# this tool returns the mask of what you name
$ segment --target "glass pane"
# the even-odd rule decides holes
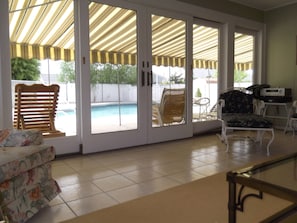
[[[37,1],[17,1],[9,0],[10,37],[11,51],[12,77],[12,91],[14,96],[15,84],[22,83],[29,85],[40,83],[45,85],[58,84],[60,88],[59,92],[57,109],[54,123],[56,129],[66,133],[67,136],[76,134],[76,114],[75,110],[76,106],[75,89],[74,50],[74,9],[72,0],[56,1],[41,4]],[[28,128],[25,124],[22,128]],[[15,118],[17,114],[15,111]]]
[[[219,29],[195,24],[193,26],[193,121],[205,121],[212,120],[217,118],[216,104],[217,102],[218,80],[218,55],[219,33]]]
[[[186,36],[186,26],[184,21],[166,17],[154,15],[152,15],[152,59],[153,63],[152,70],[152,111],[153,115],[152,120],[152,126],[155,127],[183,124],[185,123],[185,98],[185,89],[186,85],[185,80],[186,75],[185,70]]]
[[[236,32],[234,38],[235,36],[234,53],[234,69],[235,67],[234,74],[234,87],[243,88],[245,88],[252,85],[253,83],[253,76],[254,54],[254,36]]]
[[[89,5],[90,54],[91,62],[90,66],[91,84],[91,111],[92,133],[98,133],[119,131],[137,129],[137,72],[136,49],[137,51],[136,18],[136,11],[91,2]]]

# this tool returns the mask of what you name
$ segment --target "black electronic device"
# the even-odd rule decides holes
[[[271,86],[267,84],[255,84],[253,85],[252,85],[246,88],[247,90],[252,91],[254,98],[260,99],[261,95],[260,94],[261,90],[265,88],[269,88]]]
[[[283,103],[291,102],[292,100],[292,90],[289,88],[264,88],[260,90],[260,99],[266,102]]]

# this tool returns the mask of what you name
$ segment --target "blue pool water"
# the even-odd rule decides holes
[[[92,106],[92,118],[96,118],[110,116],[118,116],[119,114],[124,115],[136,115],[137,113],[137,108],[136,104],[124,104],[122,105],[100,105]]]
[[[92,118],[99,118],[111,116],[118,116],[119,114],[124,115],[136,115],[137,113],[137,105],[135,104],[120,104],[122,105],[114,104],[110,104],[106,105],[94,105],[91,110]],[[68,110],[66,109],[62,111],[57,113],[57,116],[60,117],[64,115],[74,115],[74,110],[70,109]]]

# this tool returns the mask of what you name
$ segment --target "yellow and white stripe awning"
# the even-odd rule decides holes
[[[9,0],[10,32],[10,43],[11,57],[16,57],[73,61],[75,57],[74,28],[74,9],[72,0]],[[107,5],[90,2],[89,6],[90,48],[90,55],[91,63],[95,63],[130,64],[135,65],[137,61],[137,37],[136,12],[132,10],[124,9]],[[158,16],[152,16],[152,60],[154,65],[162,66],[185,66],[185,22],[169,18]],[[218,66],[218,30],[210,27],[194,25],[193,30],[193,68],[201,68],[216,69]],[[253,55],[253,40],[246,35],[236,34],[235,39],[235,65],[236,69],[248,69],[252,68]]]

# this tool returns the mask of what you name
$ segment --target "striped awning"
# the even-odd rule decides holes
[[[75,57],[74,28],[74,13],[73,0],[9,0],[10,24],[10,42],[11,56],[16,57],[73,61]],[[126,64],[135,65],[137,62],[137,47],[136,12],[132,10],[115,7],[107,5],[89,2],[90,54],[91,63],[97,63]],[[185,22],[183,21],[160,16],[152,16],[152,60],[154,65],[162,66],[185,66]],[[193,26],[193,67],[215,69],[218,67],[218,30],[214,28],[196,25]],[[245,35],[240,34],[236,34],[235,39],[235,65],[236,69],[249,69],[252,67],[253,55],[253,44],[252,39]]]
[[[13,58],[18,57],[29,58],[34,58],[42,60],[44,59],[61,60],[69,61],[73,61],[75,58],[73,49],[66,49],[58,47],[46,46],[42,46],[34,44],[34,45],[11,42],[10,44],[11,56]]]

